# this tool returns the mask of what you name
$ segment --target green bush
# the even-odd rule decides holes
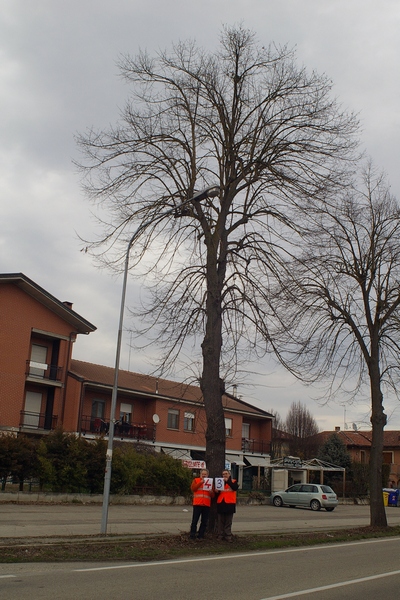
[[[103,438],[97,438],[96,440],[89,442],[85,439],[86,445],[86,465],[87,463],[86,484],[89,494],[99,494],[103,493],[104,483],[105,467],[107,443]]]
[[[107,443],[103,438],[91,440],[66,433],[59,429],[42,438],[39,442],[29,437],[0,435],[0,476],[3,480],[3,490],[8,476],[13,475],[19,478],[20,482],[28,476],[40,479],[40,490],[58,493],[85,493],[98,494],[103,493]],[[157,495],[189,495],[192,478],[191,470],[183,467],[181,461],[156,452],[146,445],[115,444],[113,456],[111,484],[111,494],[131,494],[147,490]]]
[[[38,448],[38,454],[39,466],[38,473],[40,480],[42,489],[59,493],[81,493],[87,491],[87,441],[72,434],[66,434],[60,428],[41,439]]]
[[[0,437],[0,478],[2,481],[2,488],[4,491],[7,478],[10,476],[19,480],[19,488],[22,492],[24,480],[35,475],[38,469],[37,448],[37,441],[22,434],[18,435],[2,434]]]
[[[147,490],[157,495],[189,495],[192,475],[190,470],[182,466],[181,462],[165,455],[154,452],[137,451],[133,446],[118,446],[114,451],[111,484],[111,493],[126,494],[131,494]]]

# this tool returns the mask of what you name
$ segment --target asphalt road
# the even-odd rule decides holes
[[[0,596],[9,600],[107,600],[122,598],[129,600],[153,600],[160,597],[164,600],[202,600],[209,598],[247,600],[319,599],[330,600],[384,600],[397,597],[400,584],[400,538],[388,538],[376,540],[363,540],[359,542],[238,554],[213,556],[148,563],[79,564],[75,563],[53,564],[0,564]]]
[[[102,506],[68,504],[64,505],[36,505],[0,504],[0,544],[2,538],[24,538],[48,536],[74,536],[99,534],[101,521]],[[278,533],[283,532],[338,529],[367,526],[369,522],[369,506],[339,505],[334,511],[329,513],[323,510],[316,512],[306,509],[277,508],[269,505],[263,506],[239,506],[233,522],[233,533]],[[177,534],[188,531],[191,517],[191,506],[138,506],[116,505],[109,508],[108,521],[108,534],[148,535]],[[386,511],[389,525],[400,525],[400,507],[387,507]]]

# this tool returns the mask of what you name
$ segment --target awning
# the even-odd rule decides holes
[[[230,455],[226,455],[226,460],[231,463],[234,463],[239,466],[245,466],[242,456],[229,454]]]
[[[163,453],[168,455],[176,459],[183,460],[192,460],[190,453],[187,449],[183,449],[167,448],[163,447],[162,449]]]
[[[249,455],[245,455],[245,459],[249,462],[251,466],[257,466],[265,467],[269,466],[269,463],[267,463],[266,457],[260,456]]]

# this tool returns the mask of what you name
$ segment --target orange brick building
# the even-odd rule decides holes
[[[313,443],[315,442],[316,451],[321,446],[335,433],[341,440],[346,447],[351,457],[351,461],[367,464],[370,462],[370,458],[372,441],[372,431],[348,430],[341,430],[340,427],[336,427],[334,432],[330,431],[325,431],[313,436]],[[390,465],[389,481],[387,483],[388,487],[400,488],[400,431],[392,430],[384,431],[383,463]]]
[[[87,334],[96,330],[94,326],[72,310],[72,305],[68,302],[61,302],[31,280],[22,274],[1,274],[0,279],[0,428],[5,429],[46,431],[71,420],[71,407],[68,403],[65,393],[73,344],[79,334]]]
[[[89,334],[97,328],[72,310],[72,303],[61,302],[24,275],[20,274],[0,274],[0,430],[27,433],[31,435],[44,435],[57,427],[93,439],[101,435],[107,436],[110,420],[111,397],[114,374],[113,368],[72,359],[73,345],[79,334]],[[185,460],[187,465],[204,460],[206,420],[200,387],[120,370],[115,421],[115,437],[130,443],[138,441],[151,445],[157,450]],[[240,482],[251,488],[251,478],[269,465],[273,416],[227,393],[223,398],[226,429],[226,461],[233,465]]]

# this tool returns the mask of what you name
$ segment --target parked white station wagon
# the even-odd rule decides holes
[[[334,510],[338,503],[337,495],[329,486],[316,484],[296,484],[283,491],[278,491],[273,493],[270,498],[270,501],[274,506],[279,507],[286,505],[293,507],[297,506],[308,507],[317,512],[321,507],[330,512]]]

